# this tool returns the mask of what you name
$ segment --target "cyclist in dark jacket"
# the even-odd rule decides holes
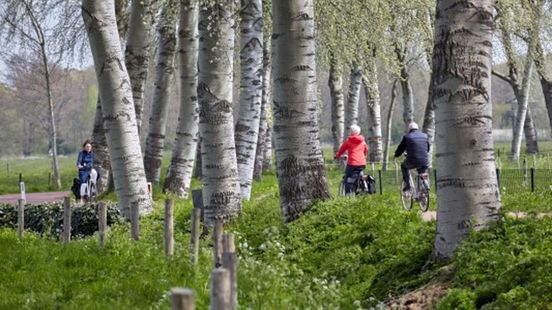
[[[410,185],[409,178],[410,180],[409,169],[418,169],[418,173],[425,172],[428,168],[429,163],[428,159],[428,155],[430,148],[429,140],[427,134],[424,133],[418,130],[418,126],[415,122],[411,122],[408,126],[409,132],[403,136],[402,140],[397,148],[394,155],[399,158],[406,150],[406,159],[401,164],[402,175],[406,185],[404,191],[410,191]]]

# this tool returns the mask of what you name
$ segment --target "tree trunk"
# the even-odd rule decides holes
[[[356,66],[351,69],[350,76],[350,82],[347,100],[347,104],[345,108],[345,130],[349,129],[351,125],[356,125],[358,122],[358,109],[360,93],[361,88],[362,84],[362,70]]]
[[[435,88],[432,93],[435,110],[437,162],[437,193],[437,228],[433,254],[435,259],[450,259],[461,241],[465,239],[472,228],[477,230],[488,227],[490,223],[498,221],[501,204],[495,167],[492,133],[491,81],[493,20],[493,0],[438,0],[435,31],[436,37],[433,58],[433,79]]]
[[[88,35],[93,56],[100,93],[104,118],[104,124],[111,156],[111,164],[113,171],[114,182],[120,209],[125,217],[130,218],[131,209],[136,209],[143,213],[151,211],[152,207],[147,188],[140,145],[132,99],[132,94],[117,31],[113,1],[105,1],[83,0],[82,5],[83,16]]]
[[[428,92],[428,98],[427,100],[422,131],[428,135],[428,140],[430,144],[430,149],[428,153],[429,167],[433,167],[434,138],[435,134],[435,110],[434,112],[435,107],[433,101],[433,81],[430,81]]]
[[[102,110],[101,105],[101,101],[98,88],[97,106],[94,121],[92,135],[92,140],[94,155],[94,168],[98,171],[99,177],[96,184],[96,189],[98,193],[101,193],[110,190],[110,184],[112,184],[112,175],[111,171],[109,150],[107,144],[106,133],[104,128]],[[129,17],[128,6],[129,0],[123,0],[119,1],[115,1],[115,7],[117,26],[121,45],[124,45],[125,40],[128,30],[128,21]]]
[[[369,61],[368,67],[366,70],[366,75],[363,76],[363,82],[365,91],[368,116],[368,130],[367,134],[369,150],[369,162],[374,163],[378,163],[382,162],[383,154],[382,132],[381,123],[381,110],[378,83],[378,77],[375,50],[374,53]]]
[[[552,77],[548,76],[546,70],[546,60],[544,56],[545,54],[544,50],[542,46],[542,42],[539,40],[536,46],[536,51],[534,60],[536,69],[539,75],[540,81],[547,110],[550,126],[552,126]],[[551,132],[552,135],[552,129]]]
[[[47,98],[48,103],[49,133],[51,143],[53,166],[53,179],[55,187],[57,190],[61,189],[61,184],[59,172],[58,156],[57,151],[57,134],[55,118],[54,111],[54,106],[52,96],[51,86],[50,71],[48,65],[45,42],[43,41],[41,45],[41,51],[43,63],[46,82]]]
[[[263,153],[263,171],[270,171],[273,167],[273,120],[272,122],[273,116],[272,107],[269,103],[267,106],[267,128],[265,140],[265,145]]]
[[[264,38],[264,45],[263,56],[264,54],[263,66],[262,95],[261,112],[258,141],[256,153],[254,174],[254,178],[258,180],[262,179],[264,155],[265,150],[267,147],[267,143],[266,139],[268,131],[269,123],[268,119],[270,108],[271,75],[270,42],[266,35]]]
[[[333,153],[336,154],[340,146],[343,141],[345,129],[344,112],[344,95],[342,85],[343,84],[341,71],[341,67],[337,59],[332,54],[328,84],[330,88],[331,96],[332,138],[333,137]]]
[[[132,93],[138,129],[139,134],[140,133],[142,122],[142,117],[144,106],[144,92],[150,58],[150,53],[152,42],[153,23],[158,0],[132,0],[125,54],[125,61],[128,71],[132,88]]]
[[[115,8],[117,24],[118,32],[120,37],[121,45],[124,45],[125,40],[128,30],[128,24],[129,14],[128,7],[129,9],[128,3],[129,5],[130,0],[119,0],[115,2]]]
[[[542,89],[548,114],[549,121],[552,128],[552,80],[548,81],[542,76],[541,75],[540,80]],[[552,134],[552,129],[551,132]]]
[[[216,220],[228,221],[239,214],[241,209],[240,187],[237,167],[236,152],[234,138],[234,129],[232,101],[234,40],[232,0],[217,0],[212,3],[202,5],[200,12],[199,32],[200,36],[198,100],[199,98],[200,119],[202,170],[204,213],[206,222],[209,226],[213,226]]]
[[[162,159],[165,141],[170,96],[174,82],[173,78],[175,69],[176,39],[176,21],[178,6],[178,0],[169,0],[165,2],[158,26],[158,35],[159,45],[157,51],[157,57],[156,76],[152,110],[149,121],[148,134],[146,141],[144,164],[146,171],[146,179],[154,184],[159,184],[161,171]]]
[[[514,134],[512,142],[511,157],[514,162],[519,162],[520,156],[522,136],[523,130],[525,127],[528,106],[530,86],[530,78],[532,73],[533,63],[531,59],[530,52],[528,52],[525,71],[522,83],[522,86],[520,94],[517,99],[518,104],[517,113],[515,117],[515,125]]]
[[[401,78],[400,82],[401,86],[403,101],[403,121],[405,125],[405,129],[408,128],[408,124],[415,121],[414,118],[414,97],[412,87],[409,78],[411,77],[404,66],[401,70]]]
[[[538,145],[538,137],[537,132],[532,116],[531,110],[529,106],[528,106],[525,123],[524,128],[525,137],[526,143],[526,154],[538,154],[539,150]]]
[[[239,118],[235,130],[235,138],[238,169],[242,199],[249,200],[250,197],[258,139],[262,97],[263,57],[263,19],[262,0],[241,0],[242,6],[240,10],[240,29],[241,33],[240,42],[240,61],[241,71],[239,109]]]
[[[99,178],[96,183],[96,189],[99,194],[108,190],[110,173],[110,156],[104,126],[100,96],[98,95],[96,112],[94,120],[92,137],[94,156],[94,168],[99,172]]]
[[[179,34],[180,85],[181,89],[179,121],[171,160],[164,186],[165,191],[173,193],[182,198],[187,197],[190,187],[199,136],[198,111],[197,97],[198,65],[198,4],[197,0],[181,0],[180,5]]]
[[[392,134],[392,125],[394,108],[396,100],[398,90],[397,89],[397,79],[393,83],[391,97],[387,119],[387,124],[385,136],[385,145],[384,150],[382,170],[387,171],[389,159],[389,151],[391,146]]]
[[[313,201],[329,198],[329,192],[322,152],[320,144],[317,108],[317,94],[313,0],[284,0],[272,2],[273,10],[273,15],[274,83],[274,127],[277,175],[279,183],[280,203],[284,222],[288,222],[298,218],[309,206]]]

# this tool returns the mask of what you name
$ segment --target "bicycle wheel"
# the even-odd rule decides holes
[[[343,196],[347,195],[346,194],[345,187],[345,181],[342,179],[339,185],[338,194],[338,195]]]
[[[419,179],[418,182],[419,193],[418,196],[418,202],[420,209],[422,212],[426,212],[429,208],[430,198],[429,193],[429,189],[427,186],[427,184]]]
[[[406,184],[403,180],[401,183],[400,189],[400,193],[402,205],[404,210],[409,211],[412,209],[413,203],[413,195],[412,191],[413,187],[411,187],[411,191],[403,191],[403,188],[405,188]]]

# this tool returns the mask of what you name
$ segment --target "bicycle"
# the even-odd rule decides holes
[[[422,212],[426,212],[429,208],[430,191],[429,180],[429,175],[427,171],[421,171],[421,169],[411,169],[409,174],[410,190],[408,191],[402,191],[406,187],[406,183],[402,180],[400,189],[402,206],[406,211],[410,211],[414,205],[414,201],[417,201]],[[412,172],[416,170],[416,181],[413,187],[413,181]]]
[[[354,193],[355,195],[364,194],[371,194],[375,193],[375,180],[372,176],[364,175],[364,170],[354,171],[352,178],[348,178],[344,175],[339,185],[338,195],[342,196],[346,196],[345,184],[347,181],[350,185],[351,193]],[[347,157],[345,155],[344,157],[345,164],[345,168],[346,166]]]

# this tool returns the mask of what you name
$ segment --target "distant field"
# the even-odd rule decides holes
[[[55,191],[51,178],[51,159],[47,157],[36,157],[23,159],[21,158],[12,157],[10,158],[0,158],[0,194],[19,193],[19,174],[21,173],[26,186],[27,193],[36,192]],[[519,169],[523,167],[523,159],[526,158],[528,168],[533,167],[540,169],[552,169],[552,141],[544,141],[539,143],[540,154],[536,156],[524,156],[524,146],[522,150],[522,157],[519,165]],[[76,154],[71,156],[64,156],[59,158],[60,172],[63,191],[70,190],[72,179],[77,176],[77,171],[75,166],[76,158]],[[510,151],[510,143],[495,143],[495,147],[497,156],[497,165],[503,169],[516,169],[518,166],[510,161],[509,157]],[[161,175],[161,181],[163,182],[170,159],[171,151],[165,151],[163,158],[163,167]],[[331,146],[326,145],[324,148],[324,156],[327,164],[333,163],[333,151]],[[381,165],[378,164],[373,166],[374,172],[372,174],[372,166],[368,165],[367,170],[371,174],[377,175],[377,170],[381,169]],[[391,157],[389,169],[393,170],[396,167]],[[391,149],[391,153],[395,150],[396,144]],[[157,187],[153,193],[159,192]]]

